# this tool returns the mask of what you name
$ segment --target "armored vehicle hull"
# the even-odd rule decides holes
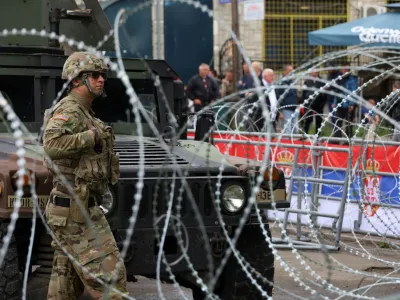
[[[115,73],[110,74],[105,86],[107,97],[95,100],[92,108],[99,118],[114,128],[117,137],[115,150],[120,156],[120,180],[112,188],[113,199],[106,216],[120,249],[129,231],[130,221],[135,204],[139,208],[125,260],[129,281],[136,275],[155,276],[161,231],[171,200],[173,220],[169,225],[163,249],[165,257],[178,281],[192,288],[195,299],[203,299],[204,295],[191,274],[193,269],[206,281],[210,265],[207,258],[209,253],[215,266],[219,264],[228,246],[222,225],[231,237],[239,225],[254,184],[254,178],[244,171],[243,162],[237,159],[222,164],[224,155],[209,143],[187,140],[185,128],[187,121],[186,109],[187,103],[182,82],[172,68],[165,61],[132,59],[123,59],[124,67],[130,82],[153,125],[140,121],[142,137],[137,137],[137,124],[125,87]],[[22,124],[27,174],[33,175],[37,200],[32,196],[29,178],[25,177],[18,219],[4,262],[0,269],[0,295],[5,299],[21,299],[22,284],[21,279],[25,269],[34,207],[39,206],[42,212],[47,203],[52,186],[51,175],[43,164],[43,150],[40,144],[44,110],[51,107],[55,99],[61,99],[65,93],[60,75],[66,57],[67,47],[53,40],[37,42],[42,38],[24,38],[6,37],[4,44],[0,39],[0,91],[12,107]],[[87,11],[79,11],[74,1],[68,0],[12,2],[7,10],[0,10],[0,25],[8,29],[21,28],[10,15],[27,15],[36,9],[41,18],[24,19],[24,27],[60,31],[68,36],[77,31],[82,35],[75,37],[93,45],[111,28],[104,16],[97,1],[85,0]],[[8,114],[4,114],[0,129],[0,232],[1,242],[5,236],[16,203],[18,150],[11,132],[14,128],[7,121]],[[262,233],[257,219],[252,212],[247,219],[237,246],[239,251],[268,281],[260,281],[260,285],[271,295],[274,270],[274,258]],[[246,277],[234,258],[231,257],[214,291],[223,299],[261,298],[261,294]],[[40,265],[35,271],[29,266],[29,275],[48,279],[51,272],[53,250],[50,246],[51,239],[42,222],[38,220],[35,228],[34,245],[30,265]],[[283,173],[274,168],[273,189],[269,190],[267,180],[262,184],[261,197],[257,197],[258,207],[265,210],[271,207],[270,197],[273,193],[278,208],[289,207],[285,192],[285,181]],[[139,194],[136,187],[139,169],[144,171],[143,188]],[[243,200],[239,199],[240,205],[226,191],[239,191]],[[162,277],[168,279],[168,271],[162,262],[161,268]],[[220,194],[220,211],[216,209],[218,182]],[[267,221],[263,213],[264,228],[269,232]],[[182,256],[183,251],[187,254],[191,264]],[[154,83],[156,76],[160,81],[157,89]],[[143,144],[144,151],[140,151],[140,140]],[[177,228],[182,230],[182,235],[176,232]],[[140,164],[141,154],[145,164]],[[184,251],[179,243],[182,238]],[[223,225],[217,213],[222,215]]]

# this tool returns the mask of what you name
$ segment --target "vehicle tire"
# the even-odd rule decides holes
[[[21,300],[22,284],[22,279],[19,270],[18,252],[16,239],[13,235],[9,244],[8,250],[2,264],[0,268],[0,300]],[[3,245],[2,241],[3,237],[7,234],[7,223],[0,223],[0,249]]]
[[[273,282],[274,276],[274,256],[263,235],[259,225],[244,226],[236,246],[237,250],[254,269],[266,279],[270,282]],[[218,281],[215,294],[224,300],[246,300],[265,299],[255,285],[252,284],[232,253]],[[269,296],[272,296],[273,287],[257,278],[257,282]],[[205,299],[205,295],[201,292],[199,288],[193,288],[193,296],[195,300],[200,300]],[[271,234],[268,225],[265,225],[269,237],[271,238]],[[252,272],[252,277],[256,279],[255,275]]]
[[[274,256],[266,241],[258,224],[244,227],[237,243],[236,247],[239,252],[251,266],[269,282],[273,282],[274,276]],[[224,270],[220,279],[220,287],[216,292],[223,300],[242,300],[265,299],[255,285],[253,285],[237,261],[233,254],[232,254]],[[273,287],[257,278],[257,282],[269,296],[272,296]],[[271,238],[271,234],[268,225],[265,225],[269,237]],[[252,277],[256,279],[255,274],[252,273]]]

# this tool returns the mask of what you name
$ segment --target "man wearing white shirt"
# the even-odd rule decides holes
[[[271,69],[265,69],[262,73],[261,81],[262,85],[265,95],[265,103],[267,107],[269,114],[269,123],[272,127],[271,131],[276,133],[276,119],[278,114],[277,99],[276,93],[273,85],[274,77],[274,71]],[[266,132],[267,128],[265,125],[265,119],[263,115],[263,105],[259,101],[258,95],[254,93],[251,98],[251,103],[258,102],[257,107],[251,117],[254,126],[256,131],[261,132]]]
[[[270,123],[272,126],[272,132],[276,132],[276,120],[279,113],[278,110],[277,98],[274,86],[273,84],[274,80],[274,71],[268,68],[263,70],[262,75],[262,82],[264,86],[265,89],[266,101],[267,106],[270,113]]]
[[[271,120],[275,120],[277,111],[277,100],[275,90],[273,85],[274,75],[274,71],[271,69],[264,69],[263,73],[262,74],[262,81],[265,88],[265,95],[268,96],[270,108],[270,116]]]

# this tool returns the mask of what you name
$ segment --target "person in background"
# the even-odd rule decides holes
[[[369,112],[372,108],[376,106],[376,102],[373,98],[369,98],[368,101],[370,105],[366,106],[362,106],[361,110],[362,120],[361,119],[362,124],[364,124],[367,131],[366,140],[374,140],[374,139],[376,135],[377,126],[380,120],[380,117],[374,112],[373,111]]]
[[[257,111],[250,115],[249,115],[247,110],[251,108],[253,103],[257,102],[259,97],[257,93],[254,91],[247,91],[245,92],[246,102],[250,105],[245,106],[241,113],[243,116],[248,115],[249,117],[248,123],[245,125],[248,131],[252,129],[254,125],[254,120],[250,120],[255,118],[258,119],[257,115]],[[251,65],[254,71],[256,76],[259,80],[261,87],[263,86],[262,77],[262,72],[263,72],[261,63],[257,61],[253,61]],[[253,78],[249,72],[249,74],[250,78],[246,89],[250,89],[256,87],[256,85]],[[260,131],[262,126],[256,125],[257,126],[256,130]],[[260,108],[260,104],[258,104],[259,106],[258,107]]]
[[[186,92],[189,99],[193,100],[195,112],[197,112],[214,101],[219,97],[218,85],[215,80],[209,77],[210,67],[204,63],[199,66],[199,70],[198,74],[193,76],[189,81],[187,87]]]
[[[220,92],[221,98],[226,98],[221,104],[220,109],[218,112],[218,118],[219,124],[222,129],[227,129],[227,130],[236,128],[236,123],[235,121],[238,117],[236,113],[238,108],[234,103],[240,99],[240,96],[237,95],[235,87],[235,83],[233,80],[233,75],[232,71],[227,71],[224,78],[222,79],[221,84]]]
[[[229,96],[230,95],[234,93],[234,87],[233,76],[232,71],[228,71],[225,73],[225,77],[222,79],[221,83],[221,87],[220,91],[221,97]]]
[[[340,71],[335,69],[333,69],[328,71],[327,81],[332,82],[340,75]],[[332,113],[334,106],[334,100],[335,96],[331,94],[327,93],[326,95],[327,99],[327,104],[329,112],[330,113]],[[332,125],[336,123],[336,113],[333,113],[330,120],[329,121]],[[331,86],[327,88],[327,91],[336,92],[336,90],[334,86]],[[333,67],[332,65],[328,65],[328,67]]]
[[[253,69],[257,78],[259,79],[261,85],[262,87],[262,73],[263,71],[261,62],[255,61],[251,63],[251,66]],[[246,77],[246,81],[245,85],[242,85],[242,90],[251,89],[256,87],[256,85],[252,76],[249,69],[248,76]],[[253,92],[255,91],[250,91],[245,94],[248,96],[255,93]]]
[[[290,88],[280,89],[277,96],[279,102],[280,112],[284,115],[280,122],[284,134],[298,134],[298,117],[296,112],[296,108],[298,104],[297,93],[297,89],[294,87]],[[283,73],[282,85],[286,86],[290,86],[294,81],[292,80],[285,78],[293,72],[293,65],[288,64],[283,67]],[[295,112],[295,114],[292,118],[292,116]]]
[[[277,104],[277,98],[274,86],[274,77],[275,75],[272,69],[267,68],[263,70],[262,75],[262,79],[261,81],[264,89],[265,97],[265,103],[270,114],[269,117],[269,121],[271,126],[271,132],[274,133],[278,130],[276,122],[277,118],[279,114]],[[254,114],[251,117],[256,131],[261,132],[266,132],[267,128],[265,124],[266,119],[263,116],[264,106],[259,102]],[[255,93],[252,98],[253,101],[258,101],[258,97]]]
[[[321,127],[322,121],[323,110],[326,104],[327,100],[326,93],[322,92],[319,92],[318,96],[311,100],[309,99],[315,92],[317,90],[324,86],[324,83],[319,75],[319,72],[313,71],[311,74],[312,79],[307,79],[304,83],[304,87],[308,88],[303,91],[303,103],[308,99],[308,103],[304,105],[305,109],[304,119],[303,126],[303,132],[307,134],[309,133],[309,129],[311,124],[313,120],[313,116],[315,116],[316,126],[315,134],[317,133],[319,128]]]
[[[336,115],[337,119],[335,124],[334,133],[334,137],[342,137],[342,130],[341,130],[344,120],[346,124],[346,135],[351,138],[352,132],[352,128],[351,124],[354,120],[355,114],[355,109],[356,105],[351,99],[347,98],[345,102],[340,97],[334,96],[333,109],[337,106]],[[358,86],[358,78],[351,74],[337,81],[337,84],[341,86],[350,92],[357,90]],[[349,68],[344,66],[341,70],[341,76],[349,72]],[[344,94],[343,90],[338,90],[337,93]],[[344,98],[348,95],[344,95],[343,99]],[[340,102],[342,104],[339,106]]]
[[[251,76],[250,71],[248,64],[244,63],[242,69],[243,67],[243,74],[237,84],[237,89],[240,90],[245,90],[250,88],[253,87],[253,80]]]
[[[263,70],[262,65],[260,62],[256,61],[253,61],[251,65],[254,70],[255,73],[259,80],[262,86],[262,74]],[[256,83],[255,83],[253,78],[250,74],[252,82],[250,86],[252,88],[256,87]]]

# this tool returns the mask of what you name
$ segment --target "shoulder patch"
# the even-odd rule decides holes
[[[58,114],[54,116],[53,119],[58,120],[68,121],[69,117],[68,115]]]

